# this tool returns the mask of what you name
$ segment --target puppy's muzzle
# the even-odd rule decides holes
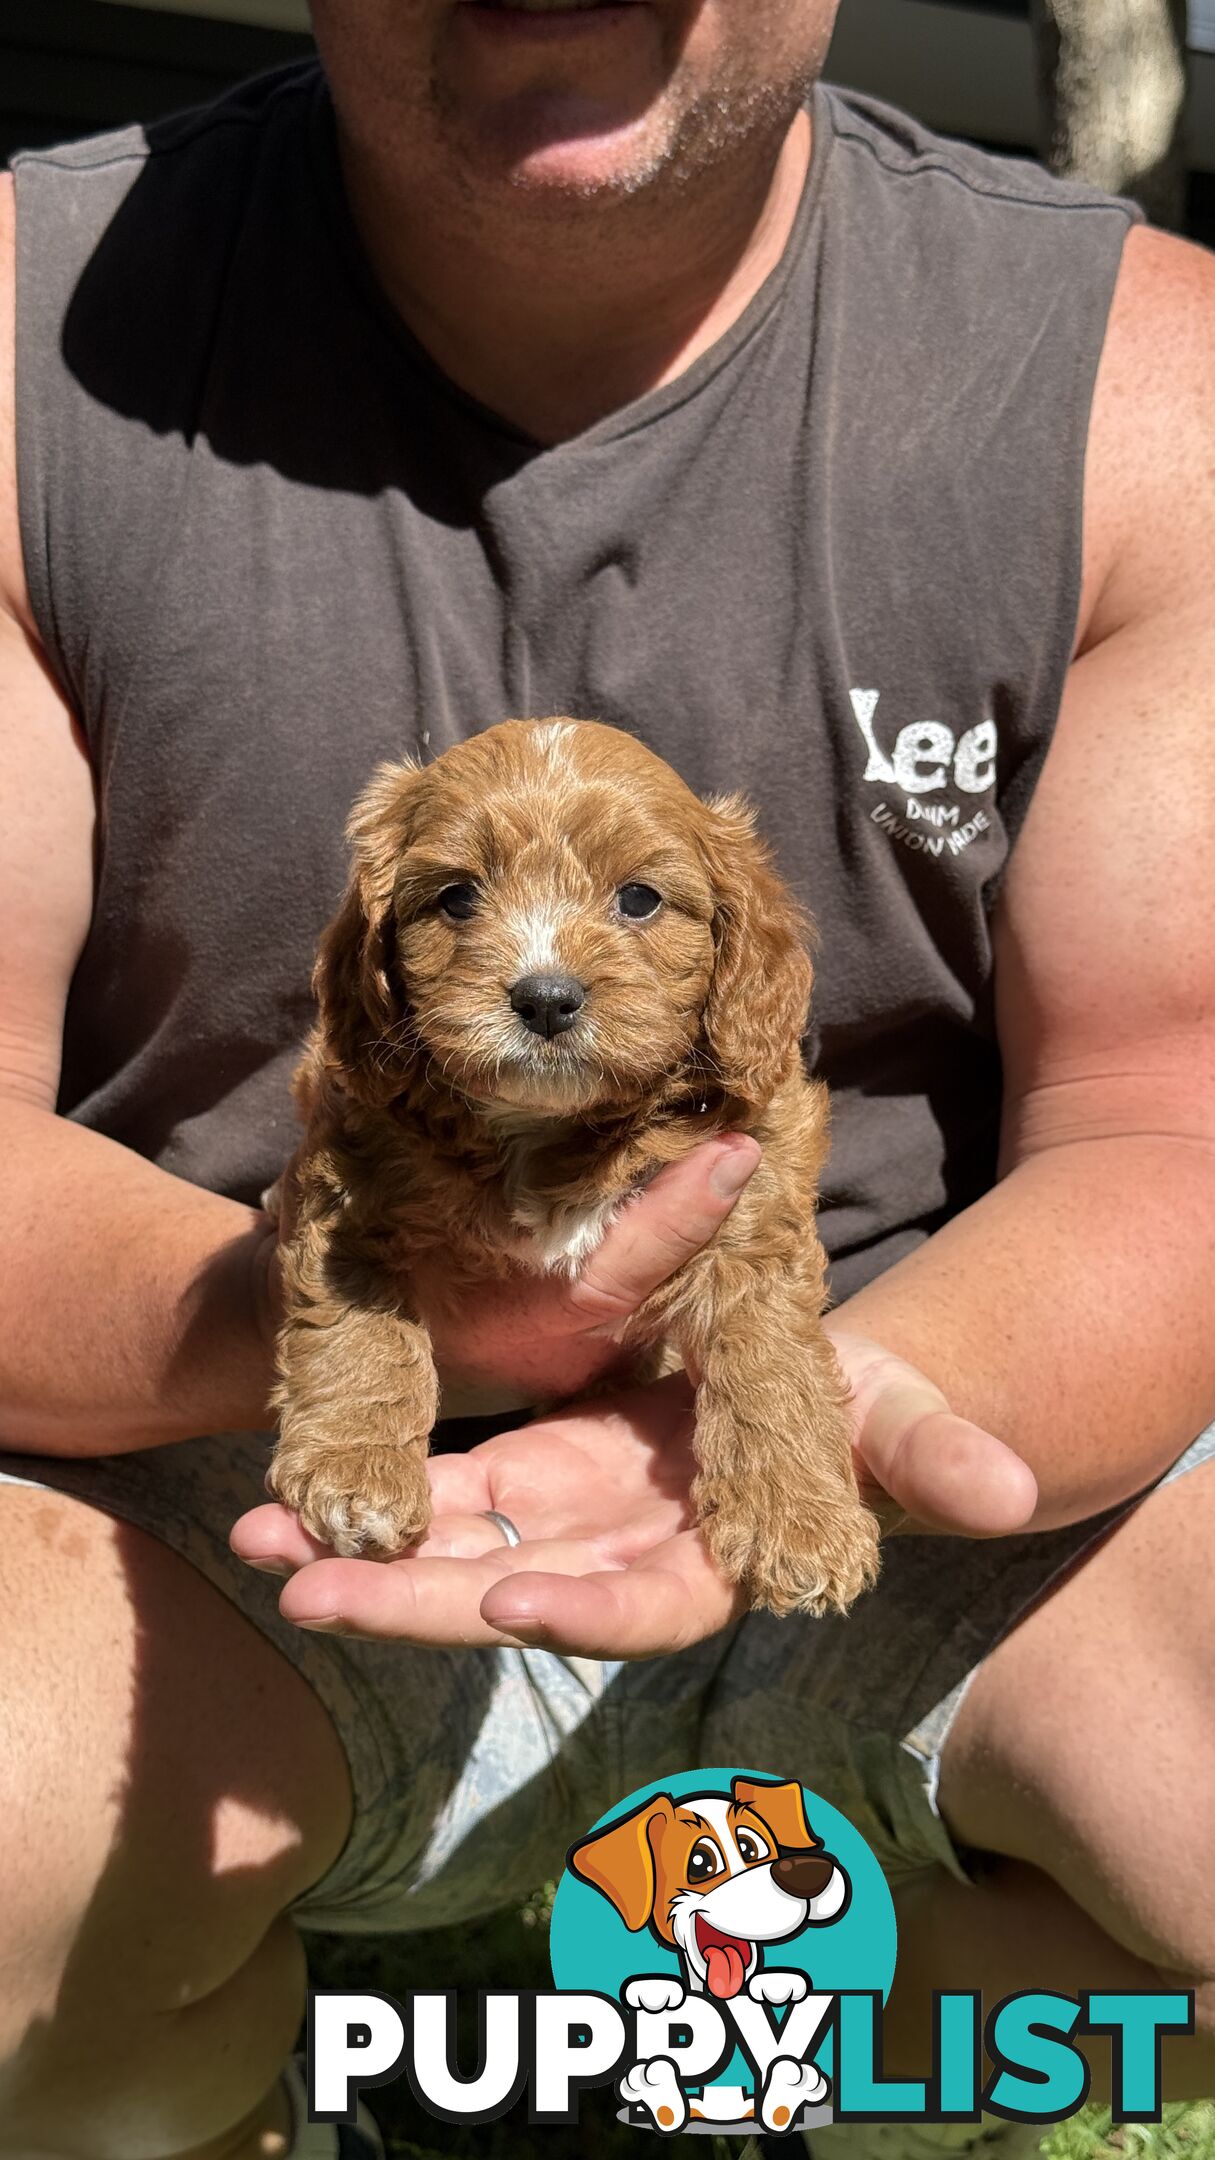
[[[565,975],[532,974],[521,978],[510,990],[510,1002],[513,1010],[531,1032],[547,1039],[566,1032],[573,1026],[586,998],[585,986],[575,978]]]

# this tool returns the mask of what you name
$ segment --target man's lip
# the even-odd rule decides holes
[[[571,7],[549,12],[531,12],[506,4],[491,4],[491,0],[458,0],[456,13],[490,35],[551,37],[583,34],[591,30],[602,32],[617,27],[627,18],[644,12],[645,0],[602,0],[595,7],[576,9]]]

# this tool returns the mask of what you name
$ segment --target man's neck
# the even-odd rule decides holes
[[[731,328],[779,261],[790,236],[807,175],[811,145],[810,118],[799,110],[781,142],[750,148],[748,156],[664,200],[578,205],[569,215],[519,216],[501,231],[468,204],[438,205],[430,194],[419,217],[415,191],[342,138],[342,172],[355,223],[380,282],[405,322],[444,373],[467,393],[541,443],[564,441],[679,375]]]

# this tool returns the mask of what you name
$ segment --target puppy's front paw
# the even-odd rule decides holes
[[[727,1578],[742,1585],[752,1605],[780,1615],[802,1612],[818,1616],[832,1609],[843,1613],[876,1578],[879,1565],[878,1524],[856,1494],[789,1463],[779,1491],[758,1480],[737,1484],[704,1480],[693,1495],[701,1515],[701,1530],[712,1556]]]
[[[753,1975],[747,1986],[747,1992],[753,2000],[778,2005],[802,2001],[808,1992],[809,1983],[805,1974],[795,1970],[774,1969],[760,1971]]]
[[[760,2111],[760,2119],[765,2130],[782,2134],[796,2128],[800,2108],[823,2101],[829,2092],[828,2081],[816,2064],[778,2056],[771,2064],[766,2076]]]
[[[626,1984],[623,2000],[628,2008],[651,2013],[660,2013],[678,2009],[685,1999],[685,1991],[680,1981],[672,1974],[635,1977]]]
[[[682,2129],[688,2114],[686,2099],[680,2086],[674,2064],[669,2058],[660,2057],[635,2066],[620,2080],[617,2089],[619,2096],[627,2105],[645,2110],[654,2128],[669,2135]]]
[[[425,1533],[431,1518],[431,1502],[426,1470],[426,1441],[406,1441],[399,1444],[336,1442],[287,1434],[281,1439],[266,1479],[270,1492],[297,1515],[305,1530],[343,1557],[388,1558],[414,1543]]]

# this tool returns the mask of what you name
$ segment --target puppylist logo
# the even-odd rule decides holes
[[[308,2109],[312,2121],[353,2122],[359,2092],[405,2076],[420,2107],[444,2122],[496,2121],[525,2097],[531,2124],[575,2124],[583,2091],[612,2086],[621,2120],[658,2134],[781,2135],[832,2121],[978,2121],[980,2112],[1048,2126],[1076,2112],[1089,2093],[1088,2037],[1108,2048],[1115,2122],[1160,2121],[1162,2038],[1194,2030],[1191,1993],[1092,1989],[1072,1996],[1032,1989],[985,2008],[977,1989],[935,1994],[931,2061],[921,2077],[887,2077],[882,2066],[882,2011],[895,1974],[896,1928],[892,1899],[876,1857],[844,1815],[796,1781],[738,1768],[702,1770],[663,1780],[626,1796],[569,1849],[551,1920],[552,1990],[480,1992],[474,2060],[458,2062],[455,1990],[413,1990],[400,2002],[381,1994],[315,1991],[308,2002]]]
[[[614,1811],[571,1849],[552,1915],[553,1977],[565,1988],[599,1975],[632,2019],[631,2060],[616,2084],[622,2118],[646,2129],[750,2136],[761,2129],[779,2134],[832,2120],[830,2040],[842,1991],[860,1989],[881,2002],[893,1977],[896,1933],[892,1900],[875,1857],[846,1819],[794,1782],[733,1771],[704,1772],[673,1780]]]

